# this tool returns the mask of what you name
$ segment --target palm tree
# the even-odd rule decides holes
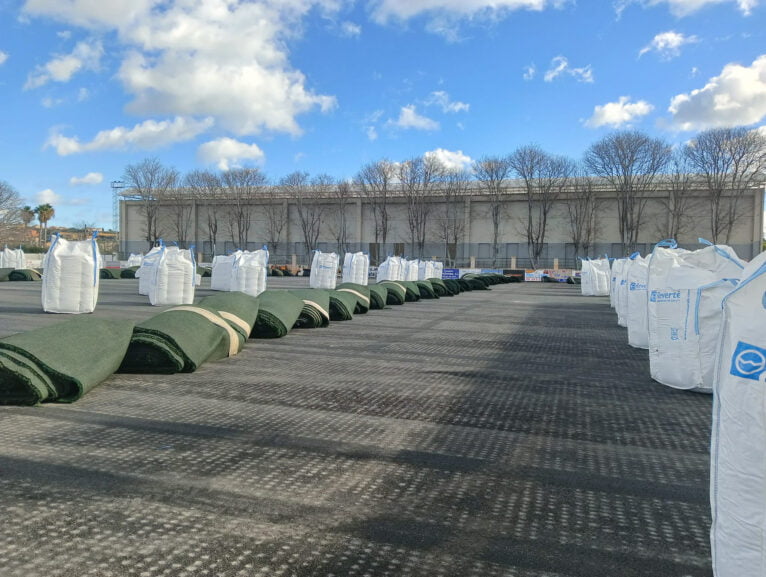
[[[21,209],[20,214],[25,227],[24,236],[25,241],[28,239],[27,235],[28,231],[26,230],[29,226],[30,223],[34,220],[35,216],[35,210],[31,206],[27,205]]]
[[[36,207],[33,211],[36,213],[42,229],[41,234],[42,243],[44,247],[47,240],[47,224],[50,219],[54,218],[55,214],[55,210],[49,203],[45,203]]]

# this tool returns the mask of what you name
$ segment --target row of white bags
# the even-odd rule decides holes
[[[215,256],[212,263],[211,282],[211,289],[222,291],[239,291],[253,296],[257,296],[266,290],[269,255],[268,250],[265,245],[262,250],[250,251],[243,251],[239,250],[229,255]]]
[[[22,269],[26,268],[26,259],[25,254],[21,248],[17,249],[10,249],[6,246],[0,253],[0,268],[5,268]]]
[[[407,260],[406,258],[395,256],[390,256],[378,267],[377,276],[377,282],[385,280],[394,281],[408,281],[425,280],[431,278],[441,278],[443,271],[443,263],[435,261],[413,259],[415,260]]]

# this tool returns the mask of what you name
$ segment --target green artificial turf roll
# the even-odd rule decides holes
[[[405,300],[407,302],[415,302],[420,300],[420,290],[418,286],[415,281],[397,281],[406,289]]]
[[[134,279],[136,278],[135,274],[139,267],[134,266],[129,268],[121,269],[120,274],[120,278],[127,279]]]
[[[133,329],[133,321],[100,319],[90,316],[79,316],[52,325],[0,339],[0,404],[15,404],[30,405],[49,401],[74,402],[99,384],[117,370],[129,344]]]
[[[435,278],[431,278],[427,280],[430,282],[435,294],[439,297],[449,296],[453,296],[452,292],[447,286],[442,279]]]
[[[407,288],[401,284],[401,281],[381,281],[379,284],[387,289],[387,297],[386,304],[391,305],[401,305],[405,304]]]
[[[458,280],[454,279],[442,279],[442,281],[447,288],[448,288],[452,295],[457,295],[463,290]]]
[[[434,299],[439,298],[435,291],[433,286],[430,281],[426,280],[420,280],[415,282],[419,290],[421,300],[422,299]]]
[[[383,284],[375,284],[367,286],[370,292],[370,309],[379,310],[385,308],[388,295],[388,290]]]
[[[10,273],[15,269],[11,268],[0,268],[0,282],[4,282],[9,281],[9,277]]]
[[[303,309],[303,300],[287,291],[269,289],[258,295],[259,307],[257,319],[250,336],[254,338],[282,338],[293,328]]]
[[[336,290],[352,293],[357,299],[357,304],[354,313],[357,314],[364,314],[368,312],[370,308],[370,290],[368,286],[349,282],[339,284],[336,288]]]
[[[34,269],[15,269],[9,273],[8,278],[9,281],[40,281],[42,277],[41,276],[40,272]]]
[[[99,279],[117,279],[121,278],[121,269],[101,268],[99,272]]]
[[[206,267],[198,266],[196,269],[196,273],[200,275],[201,278],[210,277],[212,276],[212,268],[208,267]]]
[[[330,317],[332,321],[341,321],[352,320],[355,309],[357,305],[357,298],[354,294],[345,291],[329,290],[330,306]]]
[[[205,308],[218,314],[240,335],[242,344],[249,338],[257,318],[259,307],[259,302],[257,298],[240,291],[221,292],[202,298],[196,305]]]
[[[301,299],[303,303],[303,307],[298,319],[293,328],[318,328],[330,326],[330,298],[329,291],[321,289],[291,289],[288,292]]]

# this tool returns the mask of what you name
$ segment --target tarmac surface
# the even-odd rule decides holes
[[[561,577],[710,577],[708,476],[711,397],[667,388],[649,379],[648,352],[629,347],[606,298],[581,297],[576,286],[530,283],[494,286],[492,290],[386,308],[320,329],[297,329],[281,340],[251,340],[237,357],[204,365],[195,373],[171,375],[114,375],[75,404],[0,408],[0,577],[249,576]],[[40,310],[40,283],[0,283],[0,336],[64,320]],[[156,314],[133,280],[102,280],[96,316],[142,319]],[[270,279],[270,287],[307,286],[307,278]]]

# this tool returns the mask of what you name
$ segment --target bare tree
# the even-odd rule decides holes
[[[527,215],[525,230],[530,258],[533,268],[538,268],[545,243],[545,238],[549,214],[554,204],[559,197],[563,188],[567,186],[574,171],[574,162],[567,158],[548,154],[535,144],[517,148],[508,159],[512,169],[523,181],[527,199]]]
[[[666,217],[664,221],[660,219],[657,223],[657,234],[662,238],[668,238],[677,239],[688,231],[691,225],[690,213],[693,202],[693,190],[697,180],[691,172],[690,165],[683,150],[677,150],[672,153],[669,163],[667,178],[667,197],[661,200],[661,205]]]
[[[228,221],[231,237],[241,249],[246,250],[248,245],[248,241],[255,201],[262,193],[268,182],[266,176],[257,168],[233,168],[222,173],[221,180],[228,207]]]
[[[440,207],[436,215],[435,232],[438,238],[445,243],[445,259],[448,265],[454,266],[457,256],[457,245],[462,238],[465,230],[464,211],[464,199],[470,187],[470,174],[464,170],[449,170],[445,172],[443,185],[441,189]]]
[[[488,200],[492,230],[492,268],[496,267],[498,259],[501,209],[505,201],[505,187],[504,182],[507,178],[511,169],[509,157],[485,156],[473,163],[473,171],[476,178]]]
[[[153,247],[162,235],[159,219],[160,208],[169,192],[177,186],[179,175],[174,168],[166,167],[156,158],[148,158],[136,164],[131,164],[125,167],[123,179],[130,190],[126,192],[125,196],[139,201],[140,211],[144,218],[144,224],[145,240],[149,243],[149,248]]]
[[[325,206],[321,201],[322,197],[327,194],[333,185],[333,179],[326,175],[320,175],[309,180],[309,173],[297,171],[282,178],[280,182],[281,189],[294,201],[304,242],[307,255],[315,250],[320,232],[321,222]]]
[[[280,247],[282,234],[287,223],[288,211],[287,202],[280,193],[279,187],[267,187],[264,193],[264,199],[267,201],[263,207],[266,217],[265,230],[267,237],[267,241],[270,251],[276,255]]]
[[[22,211],[19,194],[11,185],[4,181],[0,181],[0,240],[7,241],[12,230],[24,222],[26,227],[26,215]],[[24,207],[25,210],[30,207]]]
[[[711,240],[715,243],[722,241],[729,242],[733,228],[739,217],[738,204],[751,188],[762,185],[766,168],[766,136],[758,132],[741,127],[709,129],[698,134],[696,138],[684,148],[684,153],[690,164],[704,180],[708,189],[710,213]]]
[[[419,258],[423,258],[429,216],[432,206],[431,198],[434,193],[434,188],[440,184],[445,170],[443,165],[437,158],[430,156],[416,157],[398,164],[398,175],[399,185],[406,202],[408,226],[410,231],[411,246]]]
[[[370,207],[374,223],[374,238],[375,250],[371,252],[372,261],[377,263],[380,259],[379,244],[387,244],[387,236],[390,228],[388,203],[391,192],[392,183],[395,177],[395,165],[386,159],[367,164],[358,172],[354,180]]]
[[[219,227],[219,214],[221,210],[221,201],[223,194],[223,186],[220,178],[217,174],[207,170],[195,170],[185,175],[184,185],[198,206],[205,206],[206,212],[206,224],[208,240],[211,250],[211,255],[215,256],[217,252],[217,238]]]
[[[594,179],[586,174],[581,168],[573,180],[570,194],[566,196],[565,202],[566,206],[571,240],[574,247],[574,255],[575,261],[581,256],[588,256],[591,248],[594,243],[597,230],[597,221],[596,216],[599,206]]]
[[[352,195],[351,185],[348,181],[342,180],[338,180],[332,188],[330,194],[335,201],[335,205],[336,209],[334,222],[328,226],[336,241],[338,253],[342,255],[348,250],[348,220],[347,211]]]
[[[189,235],[194,198],[189,194],[188,190],[180,187],[174,187],[166,193],[163,213],[170,223],[170,230],[180,248],[188,248],[187,244],[189,239]]]
[[[649,197],[656,189],[658,179],[666,168],[670,155],[670,147],[662,139],[654,139],[638,131],[617,131],[603,138],[589,147],[584,156],[584,162],[589,171],[609,183],[615,192],[617,204],[618,220],[621,242],[626,252],[635,250],[640,232],[644,223],[645,210]]]

